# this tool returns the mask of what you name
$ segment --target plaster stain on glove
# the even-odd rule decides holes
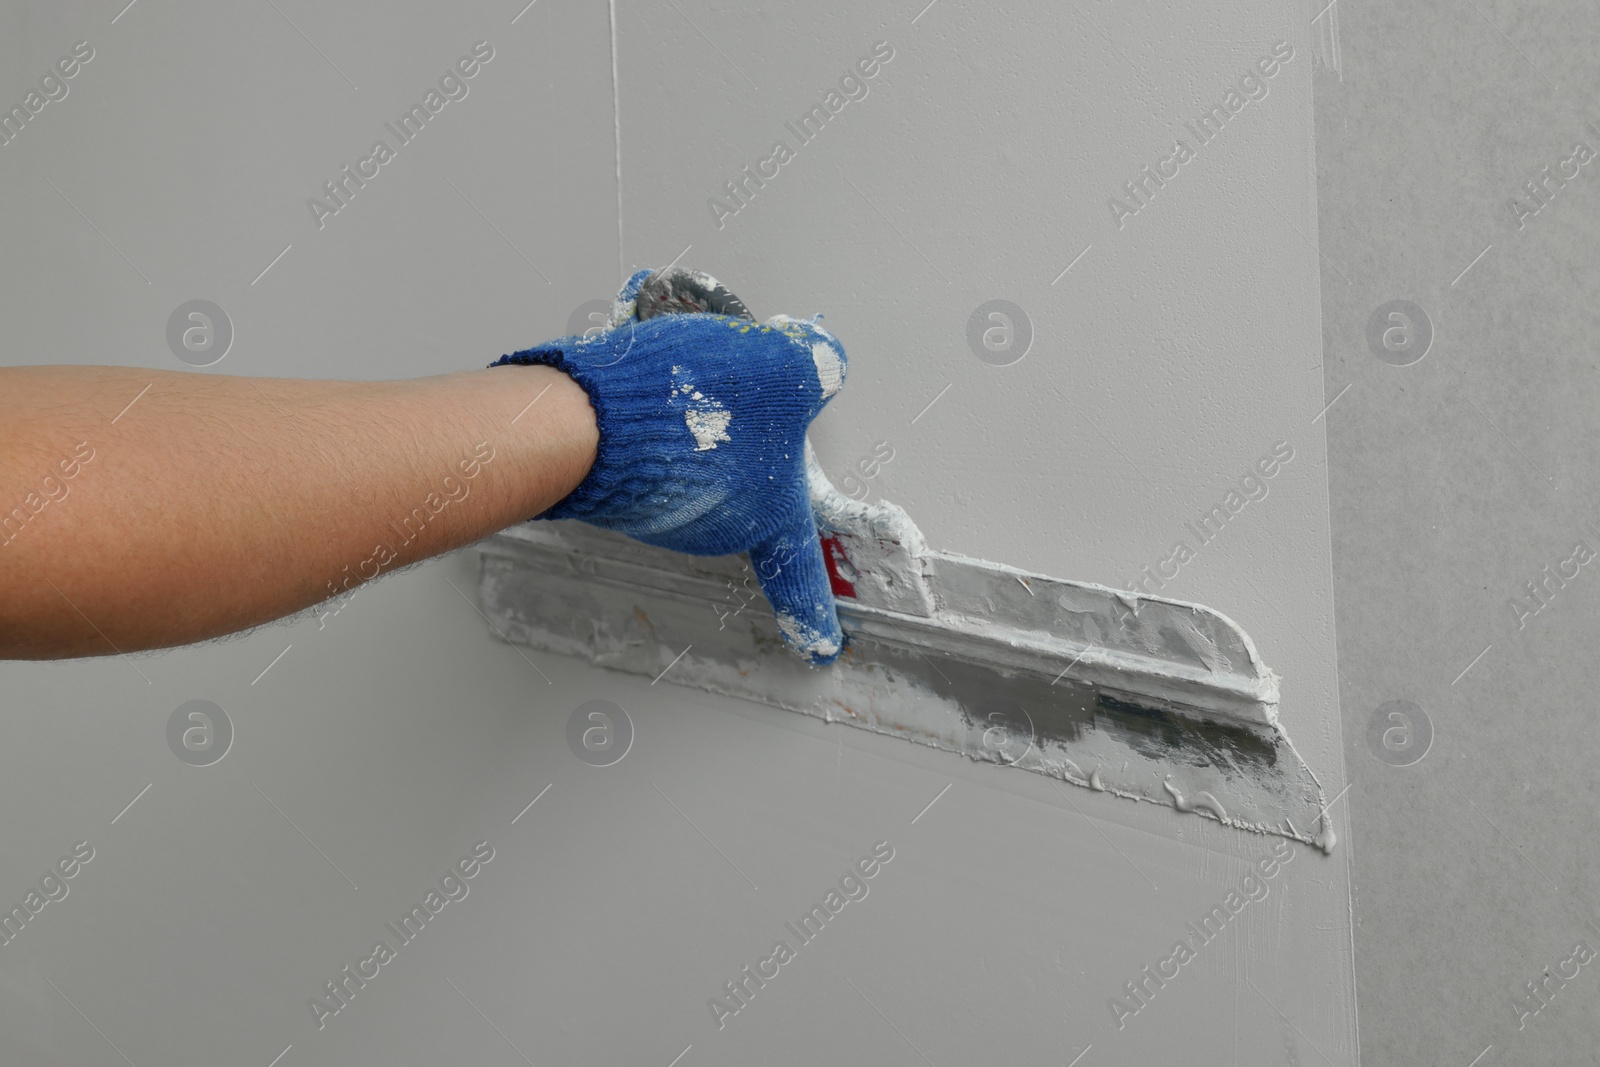
[[[820,663],[829,662],[840,650],[841,646],[838,639],[824,634],[789,615],[779,612],[774,616],[781,633],[790,646],[802,655]]]
[[[827,342],[817,342],[812,345],[811,352],[817,371],[823,399],[831,398],[843,385],[843,365],[835,346]]]
[[[672,370],[675,389],[679,395],[686,398],[685,420],[686,426],[697,442],[696,451],[707,451],[715,448],[718,442],[730,442],[731,438],[726,431],[732,417],[732,412],[715,399],[706,396],[694,387],[681,366],[674,366]]]
[[[810,352],[815,366],[823,400],[829,399],[841,389],[845,378],[845,365],[841,355],[843,347],[837,340],[817,323],[818,315],[809,321],[801,320],[785,315],[777,315],[768,320],[767,326],[779,330],[798,342],[805,344],[809,342]],[[801,325],[822,336],[823,341],[810,340]]]

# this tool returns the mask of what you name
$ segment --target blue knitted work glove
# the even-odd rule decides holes
[[[805,467],[805,439],[808,425],[843,383],[847,360],[840,342],[814,322],[777,316],[762,324],[747,318],[670,306],[675,290],[643,286],[653,272],[641,270],[621,290],[608,327],[581,337],[566,337],[502,357],[494,364],[547,364],[568,374],[586,391],[596,414],[599,433],[598,455],[587,477],[571,494],[536,518],[572,518],[621,532],[649,544],[694,555],[747,553],[788,645],[815,665],[836,660],[844,642],[809,500]],[[741,304],[704,275],[697,275],[730,299],[720,304],[747,315]]]

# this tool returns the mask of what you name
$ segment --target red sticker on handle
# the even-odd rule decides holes
[[[832,590],[834,596],[855,599],[856,593],[854,585],[840,573],[839,566],[840,562],[849,563],[841,543],[837,537],[822,537],[821,543]]]

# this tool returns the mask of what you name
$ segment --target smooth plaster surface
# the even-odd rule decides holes
[[[281,4],[234,10],[141,2],[120,14],[13,8],[0,43],[12,95],[85,37],[97,55],[0,160],[8,362],[111,362],[181,370],[163,335],[172,308],[201,296],[229,311],[238,339],[212,373],[373,377],[451,370],[562,332],[582,302],[608,295],[625,270],[678,257],[727,281],[759,314],[823,312],[852,355],[850,384],[815,429],[824,464],[841,473],[887,439],[896,451],[870,489],[909,508],[935,546],[1074,578],[1124,585],[1283,440],[1295,457],[1163,591],[1210,604],[1241,622],[1285,681],[1284,722],[1332,797],[1346,785],[1335,676],[1312,160],[1312,26],[1264,4],[1236,0],[1206,14],[1161,4],[1133,23],[1113,4],[782,9],[683,2],[637,8],[560,0],[370,14]],[[0,901],[16,897],[78,839],[97,850],[70,890],[0,951],[0,1046],[26,1063],[401,1062],[563,1063],[1070,1062],[1352,1063],[1357,1059],[1348,857],[1296,849],[1295,860],[1120,1031],[1106,1005],[1229,892],[1273,843],[1152,805],[1137,805],[777,712],[521,652],[492,640],[469,598],[476,563],[466,552],[363,589],[338,615],[157,656],[0,668],[8,744],[0,752]],[[496,55],[455,102],[320,231],[306,201],[480,38]],[[1281,38],[1296,56],[1228,128],[1120,230],[1105,202]],[[896,49],[872,84],[720,231],[704,204],[881,39]],[[320,1032],[306,1004],[481,839],[496,858]],[[706,1005],[879,840],[896,858],[721,1031]],[[162,734],[172,709],[197,697],[221,704],[237,728],[231,752],[209,768],[179,762]],[[627,708],[638,733],[621,763],[595,769],[567,750],[567,716],[591,697]],[[967,346],[967,319],[991,298],[1023,307],[1036,335],[1020,363],[991,367]]]

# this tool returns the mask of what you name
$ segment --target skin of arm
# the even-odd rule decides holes
[[[0,368],[0,658],[40,659],[113,654],[189,643],[237,631],[294,613],[394,569],[470,543],[538,514],[570,493],[584,479],[595,459],[599,433],[588,397],[568,376],[545,366],[510,366],[401,381],[363,382],[235,377],[108,367]]]

